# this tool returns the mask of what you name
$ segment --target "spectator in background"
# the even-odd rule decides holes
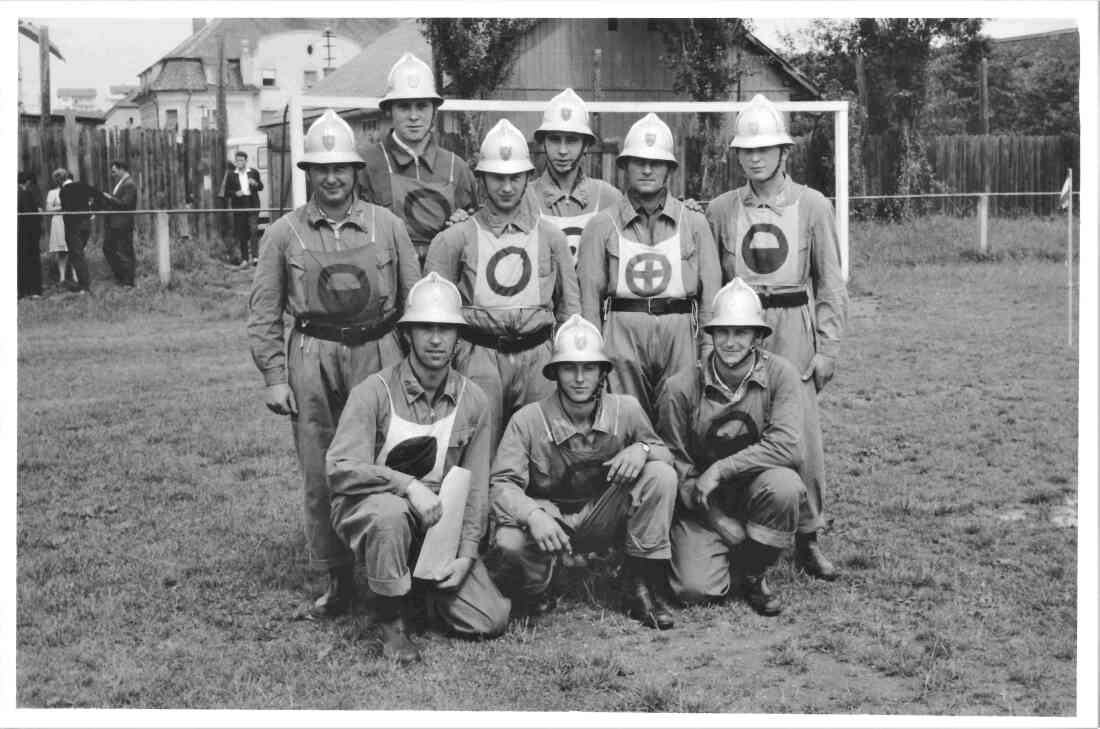
[[[64,215],[52,215],[50,220],[48,252],[52,255],[53,263],[57,270],[57,279],[59,284],[65,285],[70,277],[71,268],[68,264],[68,250],[65,239]],[[50,175],[54,185],[48,192],[46,202],[46,212],[58,212],[62,210],[60,195],[61,185],[64,179],[64,170],[56,170]]]
[[[60,196],[63,213],[82,213],[64,216],[65,238],[69,256],[69,262],[73,269],[76,277],[76,284],[70,289],[82,294],[90,293],[90,277],[84,250],[91,232],[91,211],[100,196],[99,192],[85,183],[74,181],[71,171],[63,169],[56,172],[62,177]]]
[[[234,211],[233,222],[234,235],[239,247],[241,266],[256,265],[258,258],[255,242],[255,233],[258,222],[258,210],[260,203],[258,192],[264,189],[259,171],[248,166],[248,154],[239,150],[234,156],[234,168],[226,171],[219,194]]]
[[[119,285],[130,288],[134,287],[135,271],[135,259],[133,243],[134,215],[128,212],[137,209],[137,189],[126,163],[121,161],[113,161],[110,166],[111,177],[116,183],[111,193],[103,193],[104,204],[109,210],[126,211],[106,215],[105,239],[103,246],[104,255]]]
[[[19,216],[17,223],[18,257],[18,297],[40,298],[42,291],[40,245],[42,219],[36,215]],[[18,213],[35,213],[41,211],[41,199],[34,184],[33,174],[21,171],[18,176]]]

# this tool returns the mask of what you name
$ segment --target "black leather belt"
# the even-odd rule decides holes
[[[301,319],[295,320],[295,329],[309,336],[328,341],[338,342],[350,346],[357,346],[367,342],[379,339],[391,330],[399,317],[399,313],[395,312],[375,324],[351,324],[325,323]]]
[[[802,306],[808,304],[809,299],[807,292],[803,290],[794,292],[769,294],[765,293],[758,293],[763,308],[790,308]]]
[[[522,352],[534,348],[549,340],[552,335],[552,327],[548,326],[532,334],[520,337],[504,337],[478,332],[468,327],[462,332],[462,337],[473,344],[484,347],[491,348],[506,354]]]
[[[609,307],[611,311],[634,312],[640,312],[658,316],[668,314],[678,314],[693,313],[694,300],[685,298],[651,298],[637,299],[611,298]]]

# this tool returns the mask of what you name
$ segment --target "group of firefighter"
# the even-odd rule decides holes
[[[825,478],[817,395],[833,376],[847,306],[834,211],[823,194],[794,182],[784,171],[793,142],[775,105],[759,95],[737,116],[732,144],[748,183],[701,206],[674,198],[667,182],[679,165],[670,128],[651,112],[630,127],[617,159],[625,190],[586,175],[581,162],[595,140],[583,100],[569,88],[549,101],[533,138],[545,153],[545,170],[534,179],[527,138],[505,118],[485,134],[474,171],[432,135],[440,97],[430,67],[408,52],[392,66],[380,107],[393,126],[380,143],[357,146],[351,127],[329,108],[309,127],[299,163],[312,187],[309,201],[271,224],[263,239],[251,293],[248,331],[253,360],[264,377],[266,407],[290,418],[304,485],[305,524],[310,561],[329,570],[328,589],[307,609],[309,618],[335,617],[353,607],[357,573],[364,578],[385,655],[405,664],[421,659],[407,622],[412,607],[456,635],[487,638],[505,632],[510,615],[538,615],[554,606],[563,571],[582,569],[600,555],[622,579],[625,612],[649,628],[673,628],[676,605],[742,598],[759,614],[776,616],[783,606],[764,574],[790,548],[795,566],[818,579],[835,580],[838,571],[819,548]],[[413,580],[412,569],[426,531],[441,518],[440,484],[454,466],[471,472],[456,555],[435,581]]]

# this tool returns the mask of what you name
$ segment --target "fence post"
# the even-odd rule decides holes
[[[171,277],[169,217],[167,212],[160,211],[155,214],[158,269],[159,278],[162,286],[167,286],[170,282]]]
[[[983,193],[979,195],[978,206],[979,230],[979,246],[981,254],[988,254],[989,250],[989,222],[988,218],[989,212],[989,195]]]

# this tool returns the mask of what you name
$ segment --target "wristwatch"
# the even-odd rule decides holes
[[[642,447],[647,456],[649,455],[651,450],[651,446],[643,441],[636,443]]]

